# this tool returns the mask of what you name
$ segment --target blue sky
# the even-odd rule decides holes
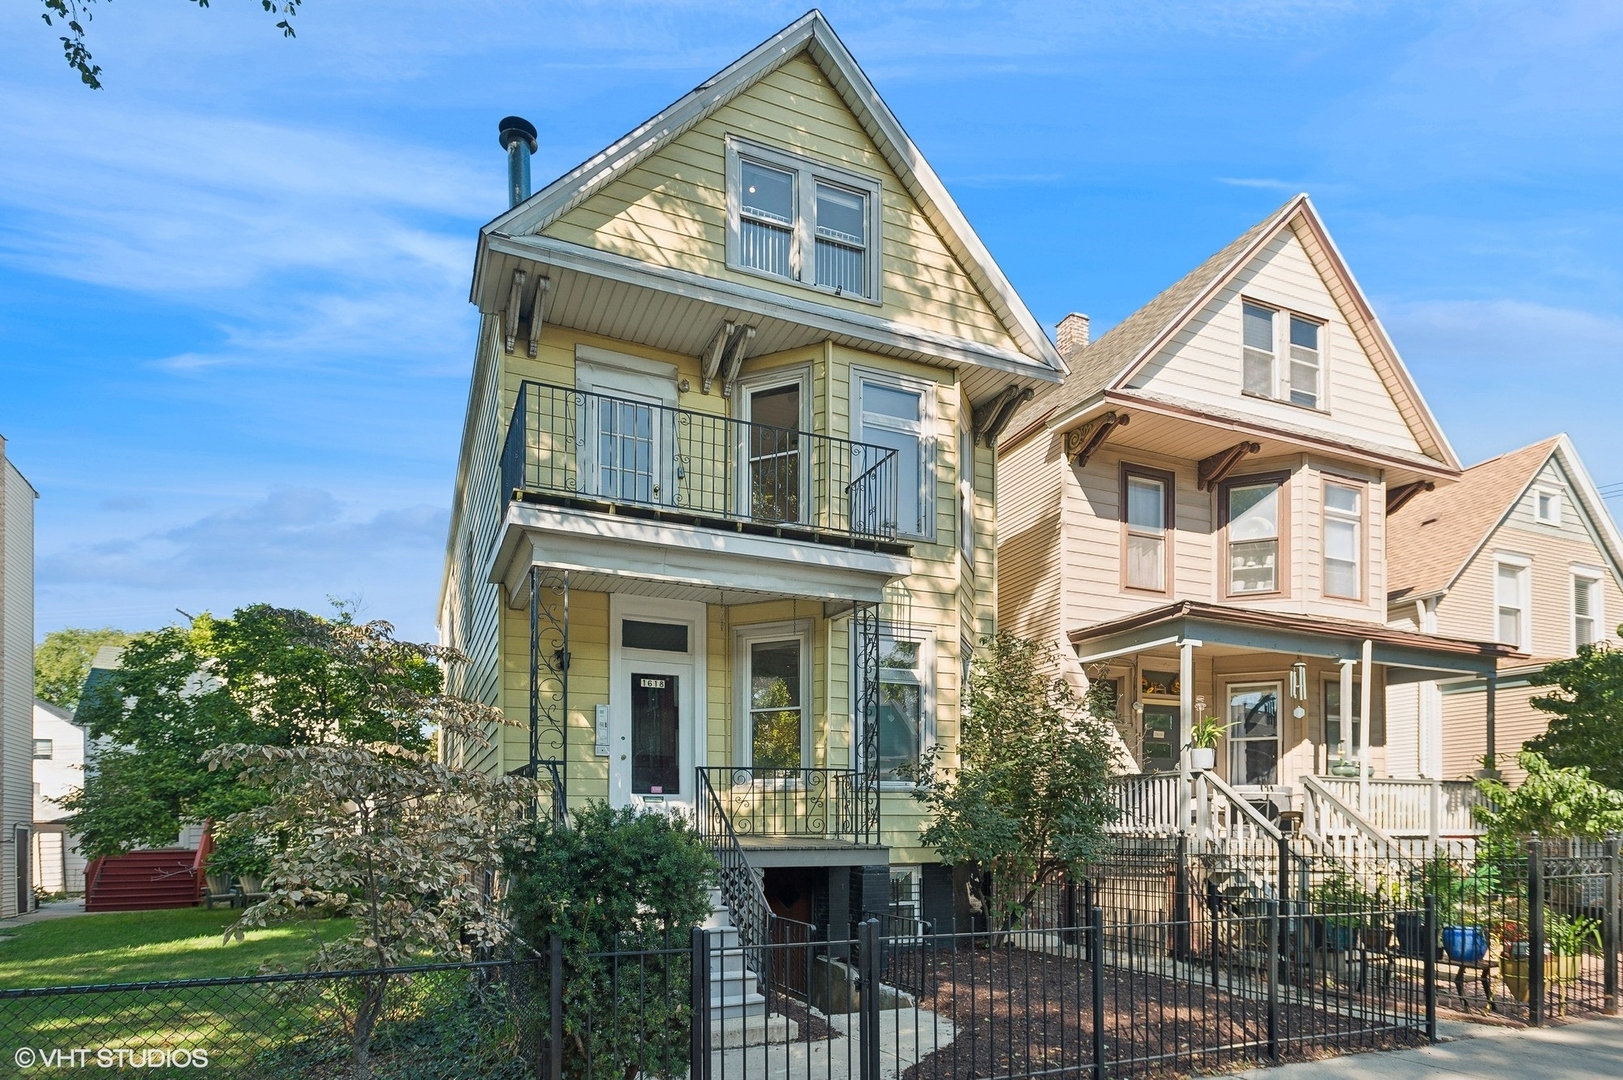
[[[30,0],[0,9],[0,435],[39,491],[37,629],[110,623],[136,629],[259,600],[317,608],[340,596],[416,638],[429,638],[474,326],[467,293],[476,227],[505,207],[495,120],[516,111],[539,126],[538,184],[588,156],[804,11],[772,2],[492,4],[309,0],[286,41],[251,1],[98,4],[91,31],[107,90],[80,88]],[[1041,320],[1084,310],[1101,333],[1297,190],[1309,190],[1461,456],[1468,463],[1565,429],[1601,484],[1623,482],[1623,63],[1623,5],[1270,0],[1045,5],[938,2],[830,5],[824,9]]]

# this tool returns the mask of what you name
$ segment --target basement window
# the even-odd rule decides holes
[[[879,293],[880,182],[788,152],[730,136],[727,141],[728,224],[727,263],[732,270],[789,281],[835,295],[877,302]]]

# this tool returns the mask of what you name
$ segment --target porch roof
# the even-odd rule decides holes
[[[1228,606],[1192,601],[1180,601],[1119,619],[1072,631],[1068,634],[1081,662],[1088,663],[1184,641],[1340,660],[1359,660],[1364,642],[1371,641],[1373,661],[1389,668],[1388,682],[1417,681],[1437,677],[1495,674],[1500,660],[1526,657],[1505,644],[1461,640],[1405,631],[1373,623]]]

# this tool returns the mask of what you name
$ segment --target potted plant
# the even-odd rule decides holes
[[[1329,952],[1345,952],[1352,948],[1355,936],[1366,928],[1368,918],[1374,906],[1373,897],[1353,878],[1343,871],[1336,871],[1312,889],[1310,896],[1310,909],[1317,917],[1313,920],[1319,947]]]
[[[264,892],[263,879],[269,869],[270,853],[268,845],[258,837],[241,831],[222,831],[218,833],[208,859],[205,873],[211,893],[219,894],[229,891],[229,886],[215,890],[222,877],[227,884],[234,875],[243,894],[256,894]]]
[[[1360,774],[1358,762],[1338,756],[1329,766],[1329,770],[1332,776],[1341,777],[1356,777]]]
[[[1586,948],[1597,950],[1601,948],[1600,921],[1582,915],[1569,917],[1552,911],[1545,916],[1544,978],[1547,984],[1575,983],[1581,975],[1582,957]],[[1530,952],[1526,926],[1519,922],[1507,926],[1502,951],[1502,973],[1505,983],[1515,1000],[1525,1003],[1529,1000],[1531,983]]]
[[[1443,947],[1449,958],[1459,963],[1479,963],[1488,955],[1489,938],[1485,927],[1476,920],[1475,912],[1481,903],[1499,891],[1499,866],[1493,862],[1480,862],[1468,873],[1463,875],[1450,863],[1440,857],[1438,874],[1436,894],[1440,911],[1445,912],[1447,920],[1442,930]]]
[[[1424,900],[1427,891],[1424,867],[1419,873],[1412,876],[1409,881],[1392,882],[1392,902],[1396,910],[1393,919],[1399,954],[1411,958],[1424,958],[1426,954]],[[1433,945],[1440,952],[1440,946]]]
[[[1218,741],[1226,732],[1226,726],[1220,718],[1213,716],[1208,716],[1194,723],[1191,729],[1189,742],[1190,768],[1195,771],[1211,771],[1215,766],[1215,748]]]

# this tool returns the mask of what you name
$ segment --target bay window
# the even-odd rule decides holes
[[[1124,510],[1123,584],[1129,588],[1163,592],[1167,590],[1169,571],[1169,537],[1173,522],[1174,475],[1170,473],[1124,464],[1122,468],[1121,494]]]
[[[1362,545],[1364,489],[1339,482],[1325,482],[1323,498],[1323,590],[1326,596],[1350,599],[1361,599],[1363,594]]]
[[[1223,485],[1221,504],[1225,521],[1226,539],[1227,593],[1232,596],[1284,592],[1281,554],[1283,550],[1282,507],[1283,479],[1269,477],[1231,481]]]

